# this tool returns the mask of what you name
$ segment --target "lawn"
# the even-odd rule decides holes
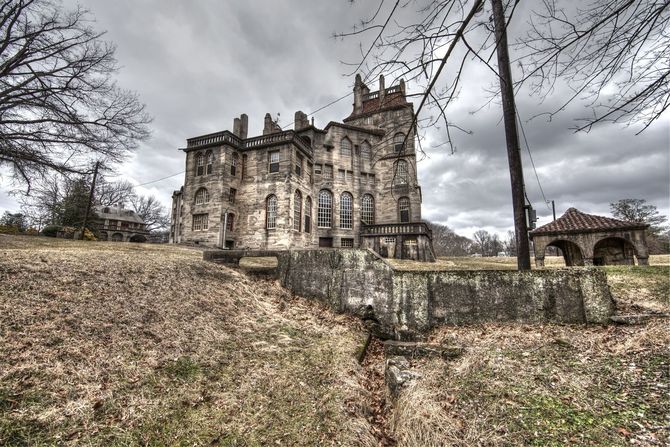
[[[0,235],[0,445],[18,446],[75,445],[184,445],[257,446],[273,445],[416,446],[591,445],[667,445],[670,441],[670,324],[661,317],[639,326],[577,326],[490,324],[439,329],[430,334],[430,341],[465,347],[464,355],[454,360],[419,358],[410,360],[419,377],[392,406],[384,404],[383,357],[377,343],[362,368],[355,360],[365,336],[362,324],[354,318],[333,313],[318,304],[289,294],[275,283],[202,260],[202,251],[176,246],[73,241]],[[652,259],[652,268],[605,267],[611,290],[621,309],[633,313],[669,312],[668,291],[668,257]],[[513,268],[513,260],[499,258],[440,260],[473,268]]]

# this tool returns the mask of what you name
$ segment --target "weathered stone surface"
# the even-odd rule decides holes
[[[276,256],[278,260],[276,273],[283,286],[301,296],[318,299],[337,311],[355,314],[379,327],[378,332],[385,338],[400,340],[421,340],[421,334],[439,325],[455,325],[491,322],[543,323],[549,322],[578,324],[589,323],[607,324],[614,311],[614,303],[608,288],[604,272],[594,268],[559,269],[524,272],[512,271],[464,271],[418,272],[396,271],[384,260],[371,251],[351,249],[325,249],[321,250],[251,251],[205,251],[204,258],[218,262],[235,263],[245,256]]]
[[[387,356],[424,357],[440,357],[444,359],[449,359],[459,357],[463,352],[465,348],[456,346],[447,346],[418,342],[412,342],[392,340],[388,340],[384,342],[384,351]]]
[[[390,394],[393,399],[397,398],[404,387],[406,387],[411,381],[421,377],[419,373],[412,371],[409,361],[404,356],[395,356],[387,359],[385,366],[385,382],[388,388]]]

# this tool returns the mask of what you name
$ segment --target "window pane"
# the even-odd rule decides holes
[[[405,223],[410,222],[410,203],[409,198],[405,197],[399,198],[398,205],[400,222]]]
[[[353,199],[350,193],[342,193],[340,201],[340,228],[345,229],[351,229],[352,227],[353,215]]]
[[[319,192],[318,204],[318,208],[317,223],[318,227],[329,228],[332,226],[332,195],[328,190],[323,190]]]
[[[266,229],[276,229],[277,209],[277,200],[276,196],[272,195],[267,198],[266,203]]]
[[[371,153],[371,148],[370,144],[366,141],[364,141],[361,145],[361,157],[364,159],[370,159]]]
[[[293,225],[295,230],[300,231],[301,227],[302,213],[302,196],[300,191],[296,191],[294,201],[294,221]]]
[[[374,200],[372,196],[368,194],[365,194],[362,199],[361,210],[361,219],[363,223],[369,225],[373,225],[375,221],[374,204]]]
[[[401,133],[397,133],[394,137],[394,148],[395,152],[402,152],[403,148],[404,148],[403,144],[405,140],[405,134]]]
[[[405,185],[409,183],[409,178],[408,165],[405,160],[398,160],[395,165],[394,184]]]
[[[351,156],[352,146],[351,142],[348,138],[344,138],[341,142],[341,154],[345,156]]]

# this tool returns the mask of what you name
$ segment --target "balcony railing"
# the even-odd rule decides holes
[[[362,225],[361,230],[361,236],[381,236],[404,235],[426,235],[430,238],[432,238],[432,232],[427,224],[423,222],[415,222],[413,223],[398,223],[386,224],[366,225]]]
[[[229,131],[223,131],[219,132],[210,134],[192,138],[187,140],[187,148],[192,148],[217,144],[228,143],[239,147],[241,143],[241,139],[233,134]]]
[[[293,130],[286,131],[260,136],[244,140],[243,145],[244,149],[250,149],[265,146],[284,143],[288,142],[292,142],[311,155],[313,149],[303,141],[301,138],[297,136]]]
[[[100,231],[107,231],[112,232],[116,231],[125,232],[130,232],[135,233],[146,234],[150,233],[147,230],[140,228],[123,227],[104,225],[98,225],[97,228]]]

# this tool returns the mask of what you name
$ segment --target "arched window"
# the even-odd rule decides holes
[[[341,155],[346,156],[351,156],[352,154],[352,144],[350,140],[346,137],[341,140]]]
[[[374,200],[373,196],[369,194],[365,194],[362,198],[361,207],[361,220],[364,224],[369,225],[374,225],[375,221],[375,207]]]
[[[209,202],[209,194],[207,189],[205,188],[201,188],[199,189],[198,189],[195,195],[195,203],[196,205],[200,205],[205,204]]]
[[[394,166],[394,179],[393,183],[397,185],[407,185],[409,182],[409,177],[408,164],[406,160],[397,160]]]
[[[308,196],[305,201],[304,231],[307,233],[311,233],[311,219],[312,205],[312,201],[311,197]]]
[[[204,154],[200,153],[199,153],[195,155],[196,172],[196,176],[200,176],[204,174],[205,162],[205,158]]]
[[[393,138],[394,148],[395,152],[398,153],[402,152],[404,148],[405,137],[405,133],[396,133]]]
[[[232,232],[234,228],[235,213],[227,213],[226,222],[226,229],[228,232]]]
[[[231,165],[230,170],[231,176],[235,177],[236,175],[236,170],[238,161],[238,157],[237,153],[233,153],[232,156],[231,161]]]
[[[332,193],[327,190],[320,190],[318,198],[317,225],[321,228],[332,228]]]
[[[343,192],[340,197],[340,229],[352,229],[353,221],[353,198],[351,194],[347,192]]]
[[[408,197],[401,197],[398,201],[398,206],[399,218],[401,223],[406,223],[410,222],[410,201]]]
[[[266,200],[266,229],[275,229],[277,221],[277,197],[274,195],[269,195]]]
[[[213,170],[213,165],[214,157],[212,152],[208,151],[206,154],[206,174],[211,174]]]
[[[302,195],[300,191],[296,190],[294,197],[294,223],[293,221],[294,230],[301,231],[302,215]]]
[[[364,140],[360,147],[361,149],[361,157],[365,160],[369,160],[371,157],[371,146],[369,142],[365,141]]]

